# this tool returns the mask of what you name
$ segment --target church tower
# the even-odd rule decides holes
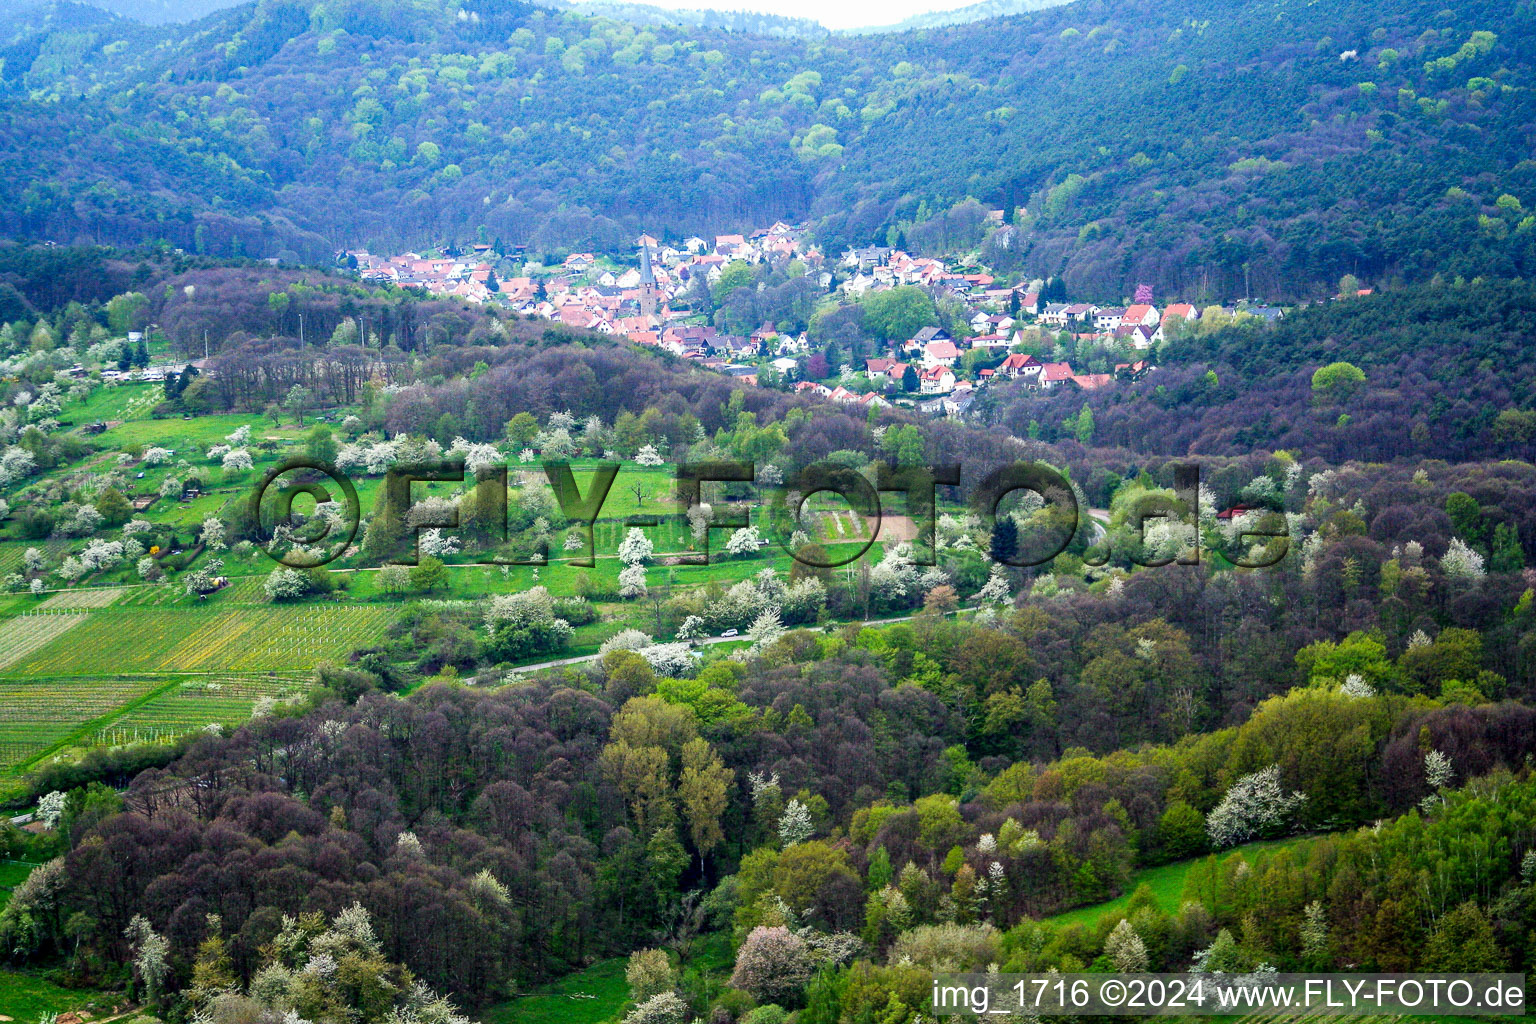
[[[651,259],[651,238],[643,234],[639,242],[640,258],[640,303],[641,313],[646,316],[653,315],[657,307],[658,291]]]

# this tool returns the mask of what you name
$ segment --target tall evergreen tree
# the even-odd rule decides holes
[[[1018,550],[1018,532],[1016,523],[1011,516],[1000,516],[993,526],[989,553],[993,560],[1000,563],[1006,563],[1016,557]]]

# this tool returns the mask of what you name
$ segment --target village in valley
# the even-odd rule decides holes
[[[551,266],[526,260],[521,253],[484,243],[431,256],[410,252],[389,256],[349,250],[340,259],[363,280],[508,307],[523,315],[626,338],[636,345],[656,346],[753,385],[813,393],[834,402],[869,407],[898,404],[935,416],[963,419],[981,390],[998,381],[1021,381],[1029,391],[1095,390],[1146,374],[1161,342],[1178,332],[1193,329],[1207,312],[1225,319],[1247,315],[1271,322],[1285,315],[1280,308],[1246,303],[1202,309],[1186,301],[1157,306],[1151,288],[1143,285],[1124,307],[1068,301],[1062,281],[1009,281],[971,263],[914,255],[893,246],[855,247],[829,259],[801,227],[779,222],[755,233],[686,238],[674,246],[643,233],[632,258],[621,261],[593,252],[573,252]],[[924,326],[860,359],[831,366],[807,331],[765,321],[749,334],[730,334],[711,325],[698,300],[737,262],[784,267],[813,281],[825,308],[857,302],[896,288],[917,288],[955,312],[947,326]]]

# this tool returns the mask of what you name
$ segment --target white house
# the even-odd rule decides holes
[[[1118,307],[1108,307],[1097,310],[1093,315],[1094,328],[1099,331],[1112,331],[1121,326],[1126,310]]]
[[[942,366],[946,368],[953,367],[959,359],[960,353],[951,340],[945,340],[929,341],[923,348],[923,362],[926,367]]]
[[[941,394],[950,392],[954,389],[956,380],[954,373],[945,366],[933,366],[922,371],[919,375],[919,386],[921,394]]]

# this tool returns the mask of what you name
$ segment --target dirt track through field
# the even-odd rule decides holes
[[[898,515],[883,515],[879,517],[864,517],[866,529],[874,539],[887,543],[911,542],[917,539],[918,531],[915,522],[910,516]]]

